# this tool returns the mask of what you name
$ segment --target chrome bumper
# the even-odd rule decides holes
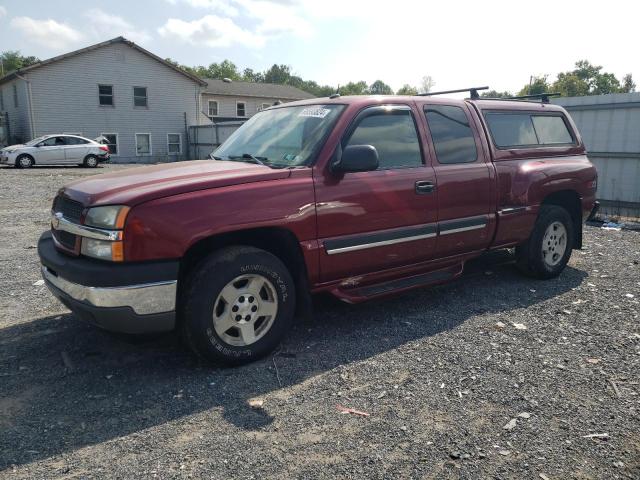
[[[42,275],[48,287],[52,285],[75,300],[87,303],[95,307],[130,307],[137,315],[146,315],[170,312],[175,310],[177,284],[176,280],[154,283],[124,286],[120,287],[93,287],[77,284],[55,275],[46,267],[42,265]]]

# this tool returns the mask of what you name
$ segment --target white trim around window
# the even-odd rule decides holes
[[[247,102],[245,101],[236,101],[236,116],[239,117],[247,117]],[[242,115],[241,116],[238,112],[238,108],[241,103],[243,106],[244,114]]]
[[[180,133],[167,133],[167,154],[170,155],[181,155],[182,153],[182,134]],[[168,138],[172,135],[178,136],[178,142],[170,142],[170,138]],[[170,148],[170,145],[178,145],[178,151],[174,151],[172,152]]]
[[[116,147],[116,153],[111,152],[111,148],[110,151],[110,155],[113,156],[118,156],[120,151],[118,133],[100,133],[100,136],[104,136],[106,137],[107,135],[111,136],[115,136],[115,144],[110,144],[112,143],[107,144],[107,146],[111,145],[115,145]]]
[[[262,111],[272,106],[272,104],[268,103],[262,103],[258,106],[257,111]]]
[[[152,154],[152,138],[151,133],[135,133],[136,155],[137,156],[151,156]],[[149,151],[146,153],[140,153],[138,147],[138,137],[143,135],[148,137],[148,141]]]
[[[209,117],[215,117],[219,116],[220,112],[219,108],[220,106],[219,102],[218,100],[210,99],[207,104],[207,112]],[[211,109],[212,104],[215,104],[215,112],[216,113],[212,114],[212,107]]]

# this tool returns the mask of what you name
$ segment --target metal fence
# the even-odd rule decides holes
[[[602,215],[640,218],[640,93],[617,94],[577,97],[555,98],[553,102],[566,108],[576,123],[586,145],[589,157],[598,170],[598,187],[597,196],[601,203],[601,211]]]
[[[188,126],[189,150],[189,157],[192,159],[203,159],[208,158],[209,154],[223,142],[245,122],[243,121],[231,121],[227,122],[222,122],[205,125]]]

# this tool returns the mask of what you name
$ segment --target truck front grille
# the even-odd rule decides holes
[[[53,233],[56,239],[61,245],[70,250],[75,250],[77,235],[61,230],[54,230]]]
[[[65,218],[71,221],[79,224],[82,214],[84,208],[81,203],[60,195],[59,195],[54,199],[53,208],[54,213],[62,213]]]

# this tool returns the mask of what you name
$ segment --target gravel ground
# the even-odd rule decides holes
[[[0,169],[0,217],[3,235],[0,268],[0,478],[437,478],[640,478],[640,274],[640,233],[585,228],[585,250],[574,252],[570,265],[557,280],[537,281],[521,277],[500,253],[473,262],[462,279],[444,286],[414,291],[392,299],[352,307],[327,298],[316,299],[316,318],[298,323],[277,355],[245,367],[222,370],[199,362],[170,335],[132,339],[105,333],[76,319],[40,285],[35,244],[40,233],[47,228],[50,202],[59,186],[74,178],[129,167],[119,165],[97,170],[72,168]],[[368,416],[338,412],[338,405],[366,412]]]

